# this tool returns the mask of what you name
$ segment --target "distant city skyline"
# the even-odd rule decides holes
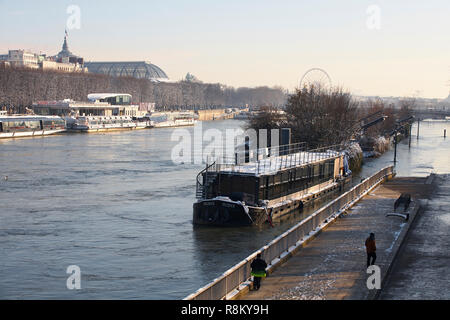
[[[9,49],[22,49],[54,55],[61,51],[65,30],[67,28],[69,50],[88,61],[148,61],[160,67],[173,80],[181,80],[188,72],[204,82],[223,84],[236,87],[280,86],[291,91],[295,88],[304,72],[313,67],[322,68],[330,74],[334,85],[339,85],[353,94],[371,96],[416,96],[441,99],[449,96],[450,62],[450,1],[432,0],[426,2],[415,0],[406,2],[353,0],[343,1],[210,1],[201,0],[183,1],[58,1],[44,0],[37,2],[0,0],[0,54],[7,53]]]

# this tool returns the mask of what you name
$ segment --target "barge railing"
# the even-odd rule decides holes
[[[260,175],[309,164],[319,161],[338,157],[345,148],[343,145],[333,145],[310,150],[307,150],[305,143],[300,143],[275,147],[258,149],[253,151],[249,150],[245,151],[243,156],[242,152],[236,153],[234,159],[224,157],[220,162],[216,164],[215,168],[217,172],[231,172],[245,174],[251,174]]]
[[[207,197],[207,192],[206,188],[209,186],[207,185],[208,179],[208,173],[217,171],[216,170],[216,164],[215,162],[210,165],[206,165],[208,166],[198,174],[196,178],[196,197],[199,199],[203,199]]]
[[[349,207],[373,187],[394,174],[394,166],[388,166],[363,181],[328,204],[321,208],[257,251],[233,267],[204,287],[184,299],[187,300],[216,300],[225,299],[227,295],[236,289],[243,283],[251,279],[251,263],[256,257],[258,253],[262,253],[262,258],[270,264],[274,264],[283,254],[288,252],[291,247],[298,245],[303,242],[306,238],[317,230],[335,216]]]

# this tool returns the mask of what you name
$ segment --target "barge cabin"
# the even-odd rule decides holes
[[[342,190],[345,184],[351,180],[351,172],[348,168],[348,158],[342,146],[334,146],[311,150],[306,150],[306,143],[301,143],[272,148],[259,149],[254,152],[247,150],[242,163],[238,164],[237,154],[233,164],[220,164],[216,162],[209,165],[197,175],[196,194],[198,200],[193,206],[193,224],[198,225],[235,226],[245,226],[275,221],[288,214],[301,211],[306,203],[334,190]]]

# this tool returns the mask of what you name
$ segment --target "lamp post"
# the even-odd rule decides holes
[[[394,167],[397,161],[397,151],[398,137],[399,131],[403,129],[404,133],[406,130],[406,125],[409,125],[408,124],[400,125],[398,123],[394,131]],[[409,127],[411,133],[411,123],[410,125],[409,123],[410,129]],[[410,148],[411,141],[409,141],[409,146]]]
[[[395,131],[394,142],[395,147],[394,152],[394,167],[397,161],[397,140],[398,132],[397,130]]]
[[[419,136],[420,122],[420,118],[418,118],[418,122],[417,133],[417,140],[419,140]]]
[[[412,122],[409,126],[409,148],[411,148],[411,141],[412,127]]]

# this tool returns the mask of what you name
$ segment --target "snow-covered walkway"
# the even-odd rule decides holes
[[[386,213],[392,213],[395,201],[405,189],[416,199],[422,197],[427,190],[424,178],[396,178],[383,184],[366,196],[350,210],[282,265],[263,281],[259,291],[250,291],[242,299],[259,300],[268,299],[272,300],[355,299],[365,299],[369,293],[365,282],[369,276],[366,272],[366,255],[364,243],[371,232],[376,233],[377,255],[376,265],[380,266],[383,275],[392,261],[393,251],[397,249],[400,241],[411,221],[407,222],[401,218],[395,217],[386,217]],[[407,213],[411,211],[414,206],[413,202]],[[404,211],[397,208],[397,212]]]

